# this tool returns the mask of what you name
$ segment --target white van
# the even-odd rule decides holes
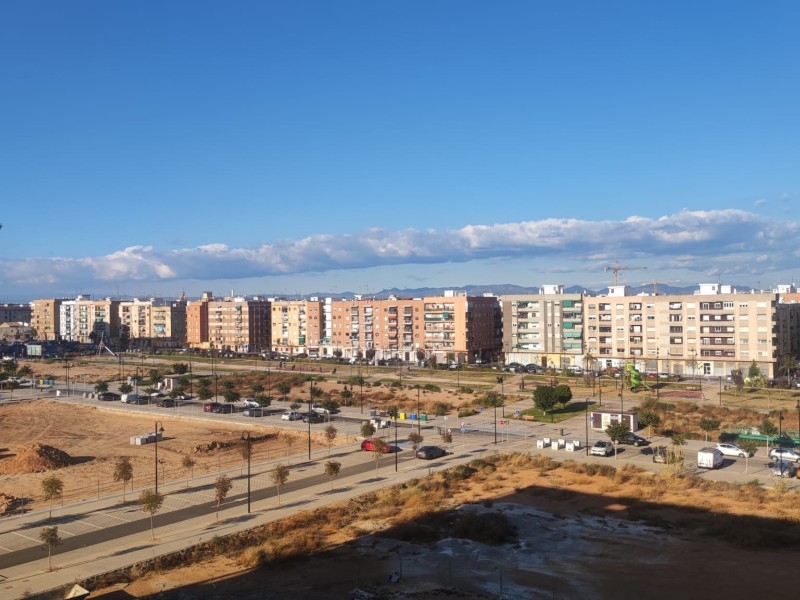
[[[724,461],[722,453],[716,448],[710,447],[699,449],[697,456],[697,468],[716,469],[722,466]]]

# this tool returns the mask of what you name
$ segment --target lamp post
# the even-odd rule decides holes
[[[798,416],[798,438],[800,441],[800,400],[798,400],[796,406],[796,408]]]
[[[496,401],[492,404],[494,404],[494,444],[497,444],[497,416],[496,412],[497,406],[497,401]]]
[[[782,442],[779,440],[782,440],[782,422],[784,418],[783,413],[784,412],[780,410],[778,419],[779,421],[779,434],[778,439],[780,444],[782,445]]]
[[[65,379],[67,395],[69,398],[70,394],[69,375],[69,371],[72,365],[68,362],[66,362],[64,366],[65,372]]]
[[[308,459],[311,460],[311,420],[310,416],[312,412],[312,406],[314,394],[314,382],[312,379],[310,389],[309,396],[308,419],[307,417],[308,425]]]
[[[360,392],[360,413],[363,414],[363,378],[359,378]]]
[[[251,435],[249,430],[244,430],[240,436],[240,440],[246,442],[247,451],[247,509],[248,515],[251,511]]]
[[[421,435],[421,422],[420,401],[420,397],[421,389],[418,383],[417,385],[417,392],[418,390],[417,399],[417,416],[418,434]]]
[[[157,420],[154,425],[155,429],[155,442],[154,446],[155,452],[154,456],[155,480],[155,493],[158,493],[158,442],[160,434],[164,431],[163,423],[159,420]]]
[[[586,397],[585,402],[585,440],[586,438],[585,447],[585,452],[588,457],[589,454],[589,446],[588,417],[588,413],[589,399],[590,398]]]

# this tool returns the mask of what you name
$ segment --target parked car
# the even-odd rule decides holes
[[[423,446],[418,449],[416,454],[417,458],[428,460],[431,460],[442,457],[447,455],[446,450],[440,447],[436,446]]]
[[[216,403],[216,405],[211,412],[218,414],[227,414],[235,412],[234,406],[232,404],[224,403]]]
[[[373,439],[364,439],[361,444],[361,449],[364,451],[375,451],[375,446]],[[384,453],[392,452],[395,447],[388,444],[385,445]]]
[[[770,471],[772,476],[784,478],[784,477],[789,478],[796,477],[797,473],[797,467],[793,464],[789,462],[781,460],[778,460],[772,464]]]
[[[744,458],[748,456],[748,453],[738,445],[731,443],[717,443],[716,447],[723,455],[730,456],[734,456]]]
[[[140,405],[149,403],[149,397],[133,393],[129,393],[121,397],[122,402],[130,404],[135,404]]]
[[[167,408],[173,408],[176,406],[176,402],[174,399],[166,397],[168,398],[160,398],[156,403],[158,407]]]
[[[590,455],[597,456],[608,456],[614,452],[613,445],[610,441],[601,440],[597,440],[590,450]]]
[[[646,439],[631,432],[628,437],[623,439],[619,440],[619,444],[633,445],[634,447],[645,446],[649,445],[651,443]]]
[[[260,408],[256,408],[250,407],[252,408],[246,408],[242,413],[243,416],[248,417],[264,417],[265,413],[264,409]]]
[[[290,411],[289,412],[285,412],[281,415],[281,419],[285,421],[291,421],[302,420],[303,414],[298,412]]]
[[[768,455],[770,459],[791,462],[796,462],[800,463],[800,451],[790,448],[774,448],[770,450]]]
[[[242,404],[244,408],[260,408],[260,404],[254,399],[256,398],[247,398],[243,399]]]
[[[221,405],[219,404],[221,403],[213,402],[208,402],[203,405],[203,408],[204,412],[208,412],[211,413],[215,412],[215,408]]]
[[[107,392],[101,392],[97,394],[97,399],[101,401],[121,401],[121,395],[117,393],[111,392],[105,391]]]
[[[666,464],[667,460],[667,446],[655,446],[652,451],[652,459],[654,463]]]
[[[321,423],[326,422],[326,417],[319,413],[311,411],[313,412],[303,414],[302,418],[303,422],[308,423]]]
[[[326,406],[316,403],[312,405],[313,411],[318,413],[325,414],[335,414],[340,412],[339,409],[332,405]]]

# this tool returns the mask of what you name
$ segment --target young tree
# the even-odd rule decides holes
[[[196,462],[192,457],[187,455],[182,458],[181,464],[183,468],[187,473],[187,488],[189,485],[189,480],[190,474],[193,475],[193,467],[195,466]]]
[[[141,492],[138,502],[142,511],[150,514],[151,532],[151,539],[155,541],[154,532],[154,515],[160,510],[163,505],[164,500],[164,496],[161,494],[152,490],[146,490]]]
[[[754,359],[748,369],[748,377],[755,385],[755,382],[760,380],[762,376],[761,372],[755,360]]]
[[[640,410],[638,419],[639,423],[643,426],[648,427],[648,435],[652,436],[652,427],[658,427],[661,423],[661,419],[659,415],[655,411],[651,410]]]
[[[223,502],[232,488],[232,482],[229,477],[223,474],[216,479],[214,487],[215,489],[216,515],[216,521],[219,522],[219,511],[221,503]]]
[[[172,373],[179,375],[184,375],[189,372],[189,365],[186,363],[173,363],[171,366]]]
[[[332,445],[335,440],[337,436],[338,432],[335,426],[331,425],[327,425],[324,430],[324,435],[326,440],[328,444],[329,452],[330,457],[331,449]]]
[[[39,538],[44,544],[48,551],[48,571],[52,571],[51,557],[52,553],[52,548],[58,545],[62,541],[58,533],[58,527],[56,526],[42,528]]]
[[[630,429],[627,424],[620,422],[616,422],[608,425],[605,431],[608,436],[614,444],[615,456],[615,461],[617,457],[617,448],[619,441],[620,441],[626,438],[631,434]]]
[[[341,463],[333,460],[325,462],[324,469],[325,475],[329,477],[330,483],[330,488],[332,492],[333,481],[338,477],[341,469]]]
[[[295,437],[292,433],[288,432],[283,432],[285,433],[279,434],[279,439],[288,447],[287,463],[291,464],[290,463],[292,451],[292,447],[295,441]]]
[[[272,481],[276,487],[278,495],[278,504],[280,507],[281,499],[280,492],[281,488],[288,480],[290,472],[289,469],[286,465],[279,464],[274,467],[270,474]]]
[[[771,438],[775,437],[779,430],[775,424],[770,421],[769,417],[765,417],[762,421],[760,426],[760,430],[761,434],[767,436],[767,448],[769,448]]]
[[[749,458],[755,455],[759,447],[756,440],[750,439],[741,439],[738,444],[745,452],[745,473],[749,472],[748,469]]]
[[[126,394],[131,393],[134,389],[132,385],[126,382],[122,382],[119,387],[120,391],[122,394]]]
[[[44,500],[50,502],[50,507],[49,518],[52,518],[52,508],[54,500],[60,498],[63,492],[64,485],[62,480],[53,475],[46,478],[41,482]]]
[[[242,457],[242,465],[240,473],[243,471],[245,463],[246,463],[251,459],[252,455],[252,440],[249,438],[241,438],[239,441],[239,450]]]
[[[361,433],[362,437],[366,438],[370,438],[374,435],[376,430],[374,426],[371,422],[367,421],[363,421],[361,427]]]
[[[451,450],[452,443],[453,437],[451,432],[449,431],[443,431],[441,435],[441,438],[443,443],[448,445],[448,449]]]
[[[107,382],[105,381],[99,381],[99,382],[95,384],[94,389],[96,393],[100,393],[108,391],[109,386]]]
[[[278,384],[277,388],[279,392],[283,397],[283,400],[286,401],[287,399],[287,395],[290,391],[291,390],[291,386],[287,383],[286,382],[282,382]]]
[[[413,430],[408,436],[408,441],[412,444],[413,452],[414,450],[415,463],[417,462],[417,458],[416,453],[418,449],[424,440],[424,437],[417,432]]]
[[[115,482],[123,481],[123,502],[125,502],[125,493],[128,482],[132,480],[133,476],[133,467],[128,457],[120,457],[115,464],[113,476]]]
[[[705,433],[705,441],[708,442],[708,436],[710,432],[719,429],[721,423],[720,419],[708,417],[700,418],[699,426]]]
[[[204,377],[197,380],[197,395],[200,400],[204,402],[212,398],[214,394],[211,388],[211,381],[206,377]]]
[[[226,389],[223,394],[224,399],[228,403],[235,403],[241,399],[241,393],[233,389]]]
[[[252,393],[254,397],[256,397],[260,395],[265,391],[265,387],[260,383],[258,382],[251,385],[251,393]]]
[[[302,405],[299,401],[295,399],[290,404],[290,409],[293,411],[297,411]]]
[[[350,399],[352,399],[353,395],[352,391],[345,386],[343,390],[341,390],[340,395],[340,396],[344,402],[345,406],[347,406]]]
[[[572,399],[573,395],[570,387],[564,384],[559,384],[554,389],[555,396],[557,402],[562,405],[565,405]]]
[[[557,399],[554,388],[550,386],[539,386],[534,391],[533,397],[534,405],[545,414],[549,411],[553,409],[557,402]]]
[[[379,462],[383,455],[387,453],[388,448],[388,444],[381,438],[374,438],[373,441],[373,457],[376,463],[376,473],[377,471]]]

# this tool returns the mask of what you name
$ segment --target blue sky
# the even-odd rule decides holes
[[[601,289],[613,280],[602,268],[614,261],[648,268],[621,274],[623,283],[662,281],[684,286],[711,281],[759,287],[795,281],[799,254],[800,43],[795,32],[800,10],[793,2],[358,2],[110,2],[98,1],[0,3],[0,223],[0,301],[83,294],[151,296],[201,293],[291,294],[510,283],[528,286],[557,283]]]

